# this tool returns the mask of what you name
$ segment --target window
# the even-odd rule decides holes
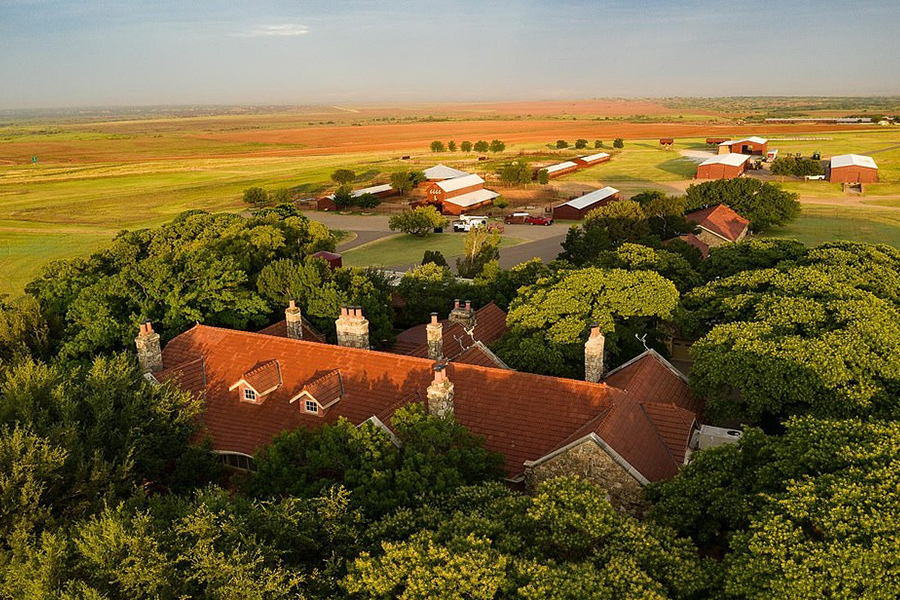
[[[244,391],[244,399],[250,401],[254,401],[254,403],[257,399],[257,394],[254,390],[249,388],[245,388]]]
[[[305,400],[305,408],[307,412],[314,413],[318,413],[318,405],[316,401],[312,400]]]
[[[235,469],[246,471],[256,471],[256,467],[254,459],[243,454],[229,453],[221,453],[218,456],[220,462],[226,466]]]

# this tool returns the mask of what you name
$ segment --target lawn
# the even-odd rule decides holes
[[[809,206],[805,204],[801,216],[793,223],[785,227],[776,228],[767,233],[765,237],[776,237],[794,239],[808,245],[817,245],[828,241],[841,240],[863,241],[870,243],[883,243],[900,248],[900,212],[852,207]]]
[[[426,250],[439,250],[448,261],[463,254],[465,234],[448,232],[440,234],[435,234],[422,238],[405,234],[397,234],[362,245],[347,251],[343,255],[343,265],[348,266],[375,266],[388,267],[420,263]],[[504,235],[501,238],[501,247],[515,246],[528,240]]]

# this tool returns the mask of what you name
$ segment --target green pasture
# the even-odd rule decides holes
[[[801,216],[794,222],[784,227],[774,228],[764,236],[794,239],[808,245],[817,245],[825,242],[839,240],[862,241],[870,243],[882,243],[900,248],[900,212],[867,207],[840,207],[804,205]]]
[[[426,237],[420,237],[404,234],[397,234],[368,243],[349,250],[343,253],[343,265],[348,266],[378,266],[385,267],[420,263],[426,250],[440,251],[448,261],[463,254],[465,234],[446,232],[439,234],[433,234]],[[525,239],[501,235],[501,247],[510,247],[526,242]]]

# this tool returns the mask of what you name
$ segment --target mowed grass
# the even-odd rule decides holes
[[[889,211],[857,207],[804,206],[801,216],[794,222],[784,227],[774,228],[764,236],[793,239],[810,246],[832,241],[841,240],[859,241],[877,244],[886,244],[900,248],[900,211]]]
[[[385,267],[407,265],[420,263],[426,250],[439,251],[448,261],[463,254],[465,234],[445,232],[440,234],[433,234],[423,238],[405,234],[397,234],[368,243],[349,250],[343,253],[343,265],[348,266],[376,266]],[[501,235],[501,247],[510,247],[526,242],[524,239]]]
[[[4,294],[18,294],[38,273],[40,268],[51,261],[90,253],[109,243],[112,235],[108,233],[39,231],[21,232],[0,230],[0,297]]]

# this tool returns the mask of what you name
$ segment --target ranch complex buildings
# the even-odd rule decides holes
[[[573,199],[554,207],[553,212],[553,218],[557,220],[582,220],[587,213],[596,208],[603,206],[619,199],[619,190],[609,186],[602,188]]]
[[[871,157],[867,156],[852,154],[833,156],[830,160],[830,181],[834,182],[851,183],[878,183],[878,168],[876,163]]]

